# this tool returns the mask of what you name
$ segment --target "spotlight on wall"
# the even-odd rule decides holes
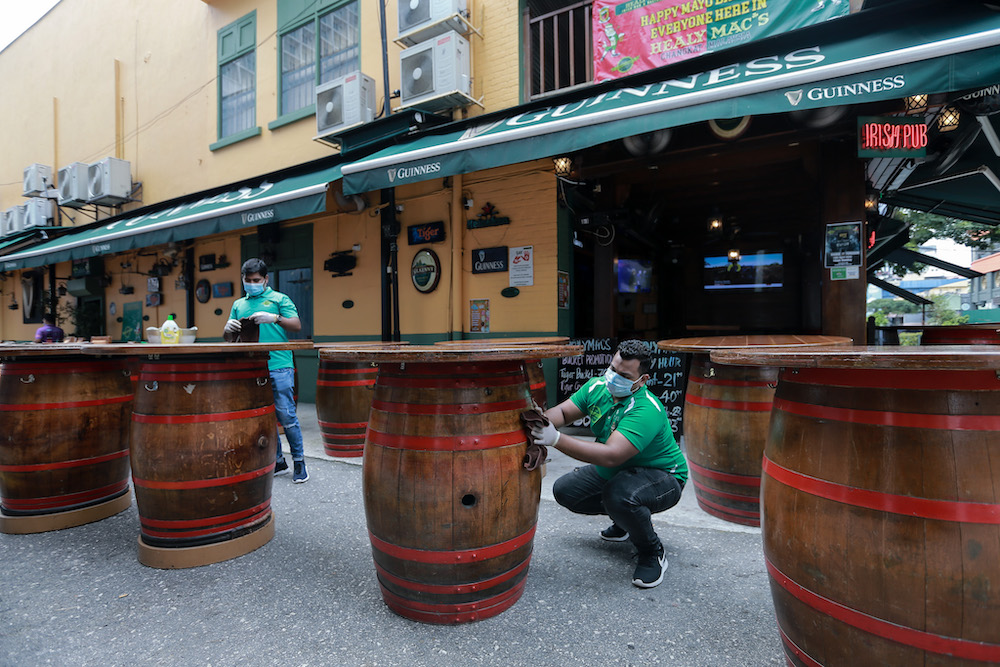
[[[67,295],[68,290],[66,284],[61,282],[58,286],[56,291],[58,296],[62,297]]]
[[[919,115],[925,113],[928,107],[928,94],[917,94],[905,98],[905,113],[908,115]]]
[[[951,106],[946,106],[940,113],[938,117],[938,128],[940,132],[946,132],[954,130],[959,126],[960,118],[960,114],[959,110]]]
[[[572,157],[567,156],[554,157],[553,159],[555,175],[563,177],[567,177],[571,174],[573,167]]]
[[[740,251],[737,249],[730,249],[727,254],[729,262],[735,264],[739,262],[741,258]]]
[[[723,225],[722,217],[718,213],[714,213],[707,219],[707,228],[709,232],[721,232]]]

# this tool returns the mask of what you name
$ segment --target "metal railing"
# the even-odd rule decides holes
[[[529,99],[536,99],[555,92],[589,84],[593,80],[591,23],[592,0],[585,0],[536,17],[529,17],[526,42],[526,67]]]

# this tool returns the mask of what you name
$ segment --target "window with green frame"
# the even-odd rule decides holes
[[[358,0],[343,1],[325,0],[293,0],[279,3],[280,74],[279,117],[292,114],[307,115],[315,109],[315,86],[360,69],[360,21]]]
[[[256,10],[218,31],[218,136],[220,140],[235,140],[260,133],[256,121]]]

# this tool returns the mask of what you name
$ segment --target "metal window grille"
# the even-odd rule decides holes
[[[310,22],[281,36],[281,114],[288,114],[308,106],[314,103],[316,46],[316,31],[314,22]]]
[[[593,79],[591,22],[592,2],[588,0],[530,18],[528,43],[530,70],[530,98],[534,99],[558,91],[590,83]]]
[[[354,2],[320,17],[319,22],[319,44],[320,62],[319,83],[323,83],[347,74],[360,68],[359,26],[358,2]]]
[[[256,126],[255,103],[255,52],[249,52],[221,66],[221,95],[222,99],[221,128],[221,137],[227,137]]]

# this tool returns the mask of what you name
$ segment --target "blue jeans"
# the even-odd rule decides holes
[[[304,461],[304,456],[303,440],[297,416],[294,395],[294,368],[283,368],[270,371],[270,377],[273,393],[277,419],[283,428],[294,461]],[[277,444],[276,460],[282,460],[280,439],[276,438]]]
[[[651,514],[664,511],[676,505],[680,498],[683,485],[669,473],[660,469],[636,467],[620,469],[609,481],[600,476],[593,465],[586,465],[566,474],[556,480],[553,486],[553,494],[556,501],[574,513],[589,515],[607,515],[621,528],[628,531],[631,541],[640,553],[659,550],[661,543],[652,525]]]

